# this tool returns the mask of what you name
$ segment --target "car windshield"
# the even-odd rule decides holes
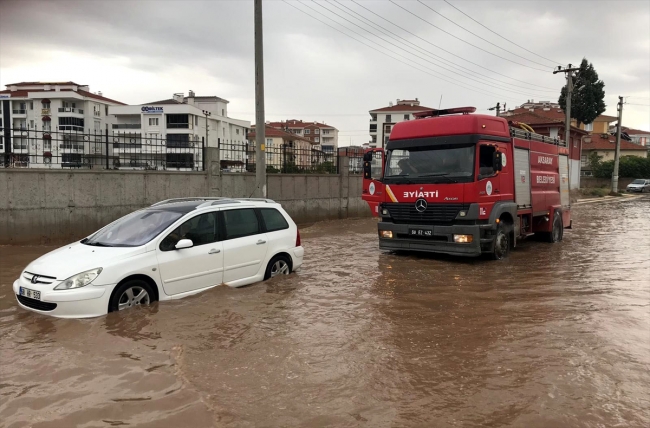
[[[386,157],[386,169],[384,178],[395,182],[426,179],[436,181],[468,181],[472,179],[474,174],[474,156],[476,145],[462,147],[454,146],[455,147],[444,146],[434,147],[428,146],[389,150]]]
[[[142,210],[128,215],[100,230],[90,237],[82,241],[83,244],[94,246],[117,247],[134,247],[143,245],[149,242],[181,217],[184,215],[180,212],[161,210]]]
[[[645,184],[645,180],[641,179],[636,179],[638,180],[634,180],[631,184]]]

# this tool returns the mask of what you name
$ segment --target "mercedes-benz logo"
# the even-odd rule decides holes
[[[427,208],[427,203],[425,199],[418,199],[415,203],[415,207],[417,211],[421,213],[425,211]]]

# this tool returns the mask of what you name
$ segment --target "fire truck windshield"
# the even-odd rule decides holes
[[[427,146],[388,150],[386,156],[384,180],[389,183],[424,182],[472,182],[474,175],[474,159],[476,148],[475,144],[470,146]]]

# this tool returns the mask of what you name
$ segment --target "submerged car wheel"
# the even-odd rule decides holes
[[[140,280],[130,280],[119,286],[113,294],[109,306],[109,312],[118,311],[141,305],[148,305],[154,301],[154,295],[150,286],[147,282]]]
[[[563,225],[562,218],[560,212],[556,211],[553,218],[552,232],[547,235],[548,242],[553,243],[560,242],[563,238]]]
[[[265,280],[279,275],[287,275],[291,273],[291,263],[287,256],[280,255],[273,258],[269,263],[266,270],[265,276]]]

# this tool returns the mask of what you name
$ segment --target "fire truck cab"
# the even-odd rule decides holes
[[[451,109],[426,111],[418,114],[415,120],[396,124],[384,149],[370,149],[364,155],[364,173],[362,197],[369,205],[374,215],[378,217],[379,248],[387,250],[434,252],[465,256],[491,255],[495,259],[503,259],[520,239],[539,233],[550,243],[562,240],[564,228],[571,228],[569,185],[569,150],[563,141],[530,132],[529,128],[518,129],[501,117],[473,114],[477,110],[471,106]]]

